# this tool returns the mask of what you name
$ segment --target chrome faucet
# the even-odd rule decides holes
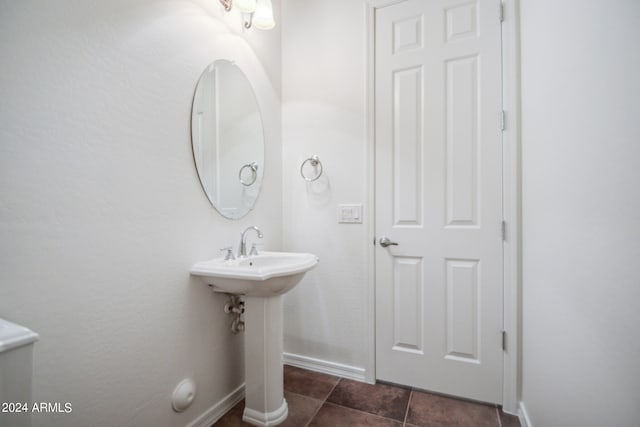
[[[259,238],[263,238],[263,235],[260,229],[256,226],[250,226],[241,233],[241,238],[239,247],[238,256],[240,258],[246,258],[247,256],[246,243],[247,236],[247,232],[251,230],[255,230],[256,231]]]

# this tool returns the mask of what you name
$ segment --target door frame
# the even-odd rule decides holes
[[[521,219],[521,149],[520,126],[520,53],[519,26],[519,0],[502,0],[502,75],[503,109],[505,113],[505,124],[503,132],[503,218],[506,224],[506,234],[503,244],[503,327],[506,334],[506,349],[503,353],[503,395],[502,404],[504,412],[518,414],[520,394],[520,372],[522,348],[521,339]],[[375,14],[377,9],[403,2],[408,0],[367,0],[366,10],[367,50],[367,136],[366,204],[371,209],[366,231],[368,241],[375,244],[375,56]],[[367,253],[366,262],[367,304],[367,359],[365,369],[365,378],[368,383],[376,382],[375,361],[375,247],[372,243]]]

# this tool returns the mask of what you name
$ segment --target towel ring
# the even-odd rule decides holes
[[[256,162],[252,162],[242,166],[239,171],[238,177],[241,184],[245,186],[249,186],[253,185],[256,181],[257,177],[258,164]],[[251,179],[246,181],[244,181],[242,177],[243,171],[243,170],[250,167],[251,171]]]
[[[321,161],[317,155],[313,155],[305,160],[301,165],[300,170],[301,175],[305,181],[310,182],[317,180],[321,176],[323,172],[323,167]],[[315,167],[319,165],[320,169],[318,173],[313,177],[306,176],[304,173],[304,167],[307,162],[309,162],[311,166]]]

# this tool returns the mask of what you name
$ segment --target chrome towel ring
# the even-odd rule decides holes
[[[322,175],[323,171],[323,167],[321,161],[317,155],[313,155],[305,160],[301,165],[300,170],[301,175],[305,181],[309,182],[316,181]],[[304,171],[304,167],[307,162],[315,169],[319,166],[319,171],[316,172],[315,176],[309,176],[305,175]]]
[[[249,186],[253,185],[256,181],[257,177],[258,164],[256,162],[252,162],[242,166],[239,171],[238,177],[241,184],[245,186]],[[246,180],[247,181],[243,180],[243,172],[245,168],[250,168],[251,170],[251,175],[250,179]]]

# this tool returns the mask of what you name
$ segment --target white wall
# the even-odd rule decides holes
[[[121,0],[104,2],[66,1],[49,2],[0,0],[0,200],[0,317],[28,326],[40,334],[34,361],[34,400],[41,402],[71,402],[72,414],[34,415],[34,426],[167,426],[186,425],[243,382],[242,336],[232,336],[222,309],[225,300],[188,275],[192,263],[219,255],[218,248],[236,243],[242,227],[255,224],[263,228],[266,248],[281,249],[280,30],[242,32],[238,14],[224,15],[218,2]],[[234,58],[254,81],[264,118],[267,152],[263,192],[254,211],[241,221],[228,221],[215,212],[202,192],[193,163],[190,142],[190,111],[194,87],[205,65],[220,57]],[[175,385],[186,376],[195,378],[199,391],[193,406],[182,415],[171,411],[170,395]],[[273,3],[279,20],[279,1]]]
[[[370,217],[369,206],[364,206],[364,224],[338,224],[338,204],[366,202],[366,50],[365,1],[315,0],[297,1],[283,1],[282,49],[283,79],[283,151],[284,245],[289,250],[310,252],[319,256],[320,262],[285,299],[285,352],[363,368],[367,362],[366,265],[366,227]],[[324,167],[323,177],[312,184],[306,184],[299,172],[301,162],[313,155],[318,155]]]
[[[522,398],[532,426],[633,426],[640,420],[640,380],[639,367],[640,283],[638,265],[640,257],[640,81],[640,3],[635,0],[583,1],[521,0],[522,73],[523,213],[523,378]]]
[[[640,52],[635,45],[640,38],[639,5],[633,0],[610,2],[562,2],[521,0],[522,39],[523,239],[523,400],[532,424],[537,426],[610,425],[634,425],[640,417],[637,401],[640,390],[636,361],[640,359],[637,326],[640,322],[636,302],[640,297],[635,261],[640,257],[640,170],[636,165],[640,155],[638,115]],[[322,262],[285,300],[285,351],[360,367],[366,366],[366,231],[369,206],[365,206],[365,225],[359,226],[336,224],[337,204],[365,201],[365,162],[366,157],[365,44],[364,2],[316,1],[285,1],[283,7],[283,86],[284,242],[287,249],[318,253]],[[317,153],[324,163],[328,181],[314,186],[305,184],[297,174],[301,161]]]

